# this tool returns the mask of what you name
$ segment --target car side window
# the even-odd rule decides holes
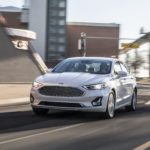
[[[125,64],[120,63],[122,71],[126,72],[128,75],[129,73],[127,69],[124,65]]]
[[[120,71],[122,71],[121,67],[119,62],[116,62],[114,66],[114,74],[116,74]]]

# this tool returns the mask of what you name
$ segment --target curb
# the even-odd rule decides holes
[[[33,82],[0,82],[0,84],[4,84],[5,85],[9,84],[16,85],[14,84],[18,85],[22,85],[20,84],[26,85],[24,84],[30,85],[31,83],[31,86]]]
[[[6,99],[0,100],[0,107],[12,106],[21,105],[25,105],[30,103],[29,97],[24,97],[26,98],[20,98],[10,99]]]

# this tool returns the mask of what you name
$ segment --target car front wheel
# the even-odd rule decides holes
[[[126,106],[126,110],[129,111],[135,111],[136,110],[137,100],[137,94],[135,90],[132,96],[131,103],[129,106]]]
[[[107,104],[107,108],[105,114],[106,118],[110,119],[114,117],[115,113],[115,97],[113,92],[112,91],[109,95],[108,101]]]
[[[32,106],[32,111],[33,109],[34,114],[39,115],[46,115],[47,114],[49,110],[48,109],[40,108],[36,108]]]

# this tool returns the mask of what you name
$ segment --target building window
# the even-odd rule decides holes
[[[57,40],[58,39],[54,36],[50,36],[49,41],[52,42],[56,42]]]
[[[50,25],[57,25],[57,20],[55,19],[50,19],[49,22]]]
[[[64,52],[65,50],[65,46],[64,45],[60,45],[59,47],[58,45],[58,51],[60,52]]]
[[[59,28],[58,31],[59,34],[65,34],[65,29],[63,28]]]
[[[56,0],[49,0],[50,4],[50,7],[57,7],[58,1]]]
[[[60,25],[65,25],[65,20],[59,20],[58,23]]]
[[[56,46],[52,44],[49,45],[49,50],[52,51],[56,51]]]
[[[59,3],[59,7],[63,8],[66,7],[66,2],[64,1],[60,1]]]
[[[58,12],[58,16],[62,17],[66,16],[66,12],[63,10],[62,10]]]
[[[56,33],[57,32],[56,28],[52,27],[50,27],[49,30],[50,33]]]
[[[65,43],[65,38],[63,37],[59,37],[58,40],[59,43]]]
[[[56,16],[57,16],[58,12],[57,10],[50,10],[49,13],[49,15],[53,17]]]

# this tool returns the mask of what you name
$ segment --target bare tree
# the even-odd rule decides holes
[[[137,73],[137,69],[144,63],[145,63],[145,62],[142,56],[138,55],[135,57],[135,60],[130,62],[131,67],[135,70],[134,71],[135,77]]]

